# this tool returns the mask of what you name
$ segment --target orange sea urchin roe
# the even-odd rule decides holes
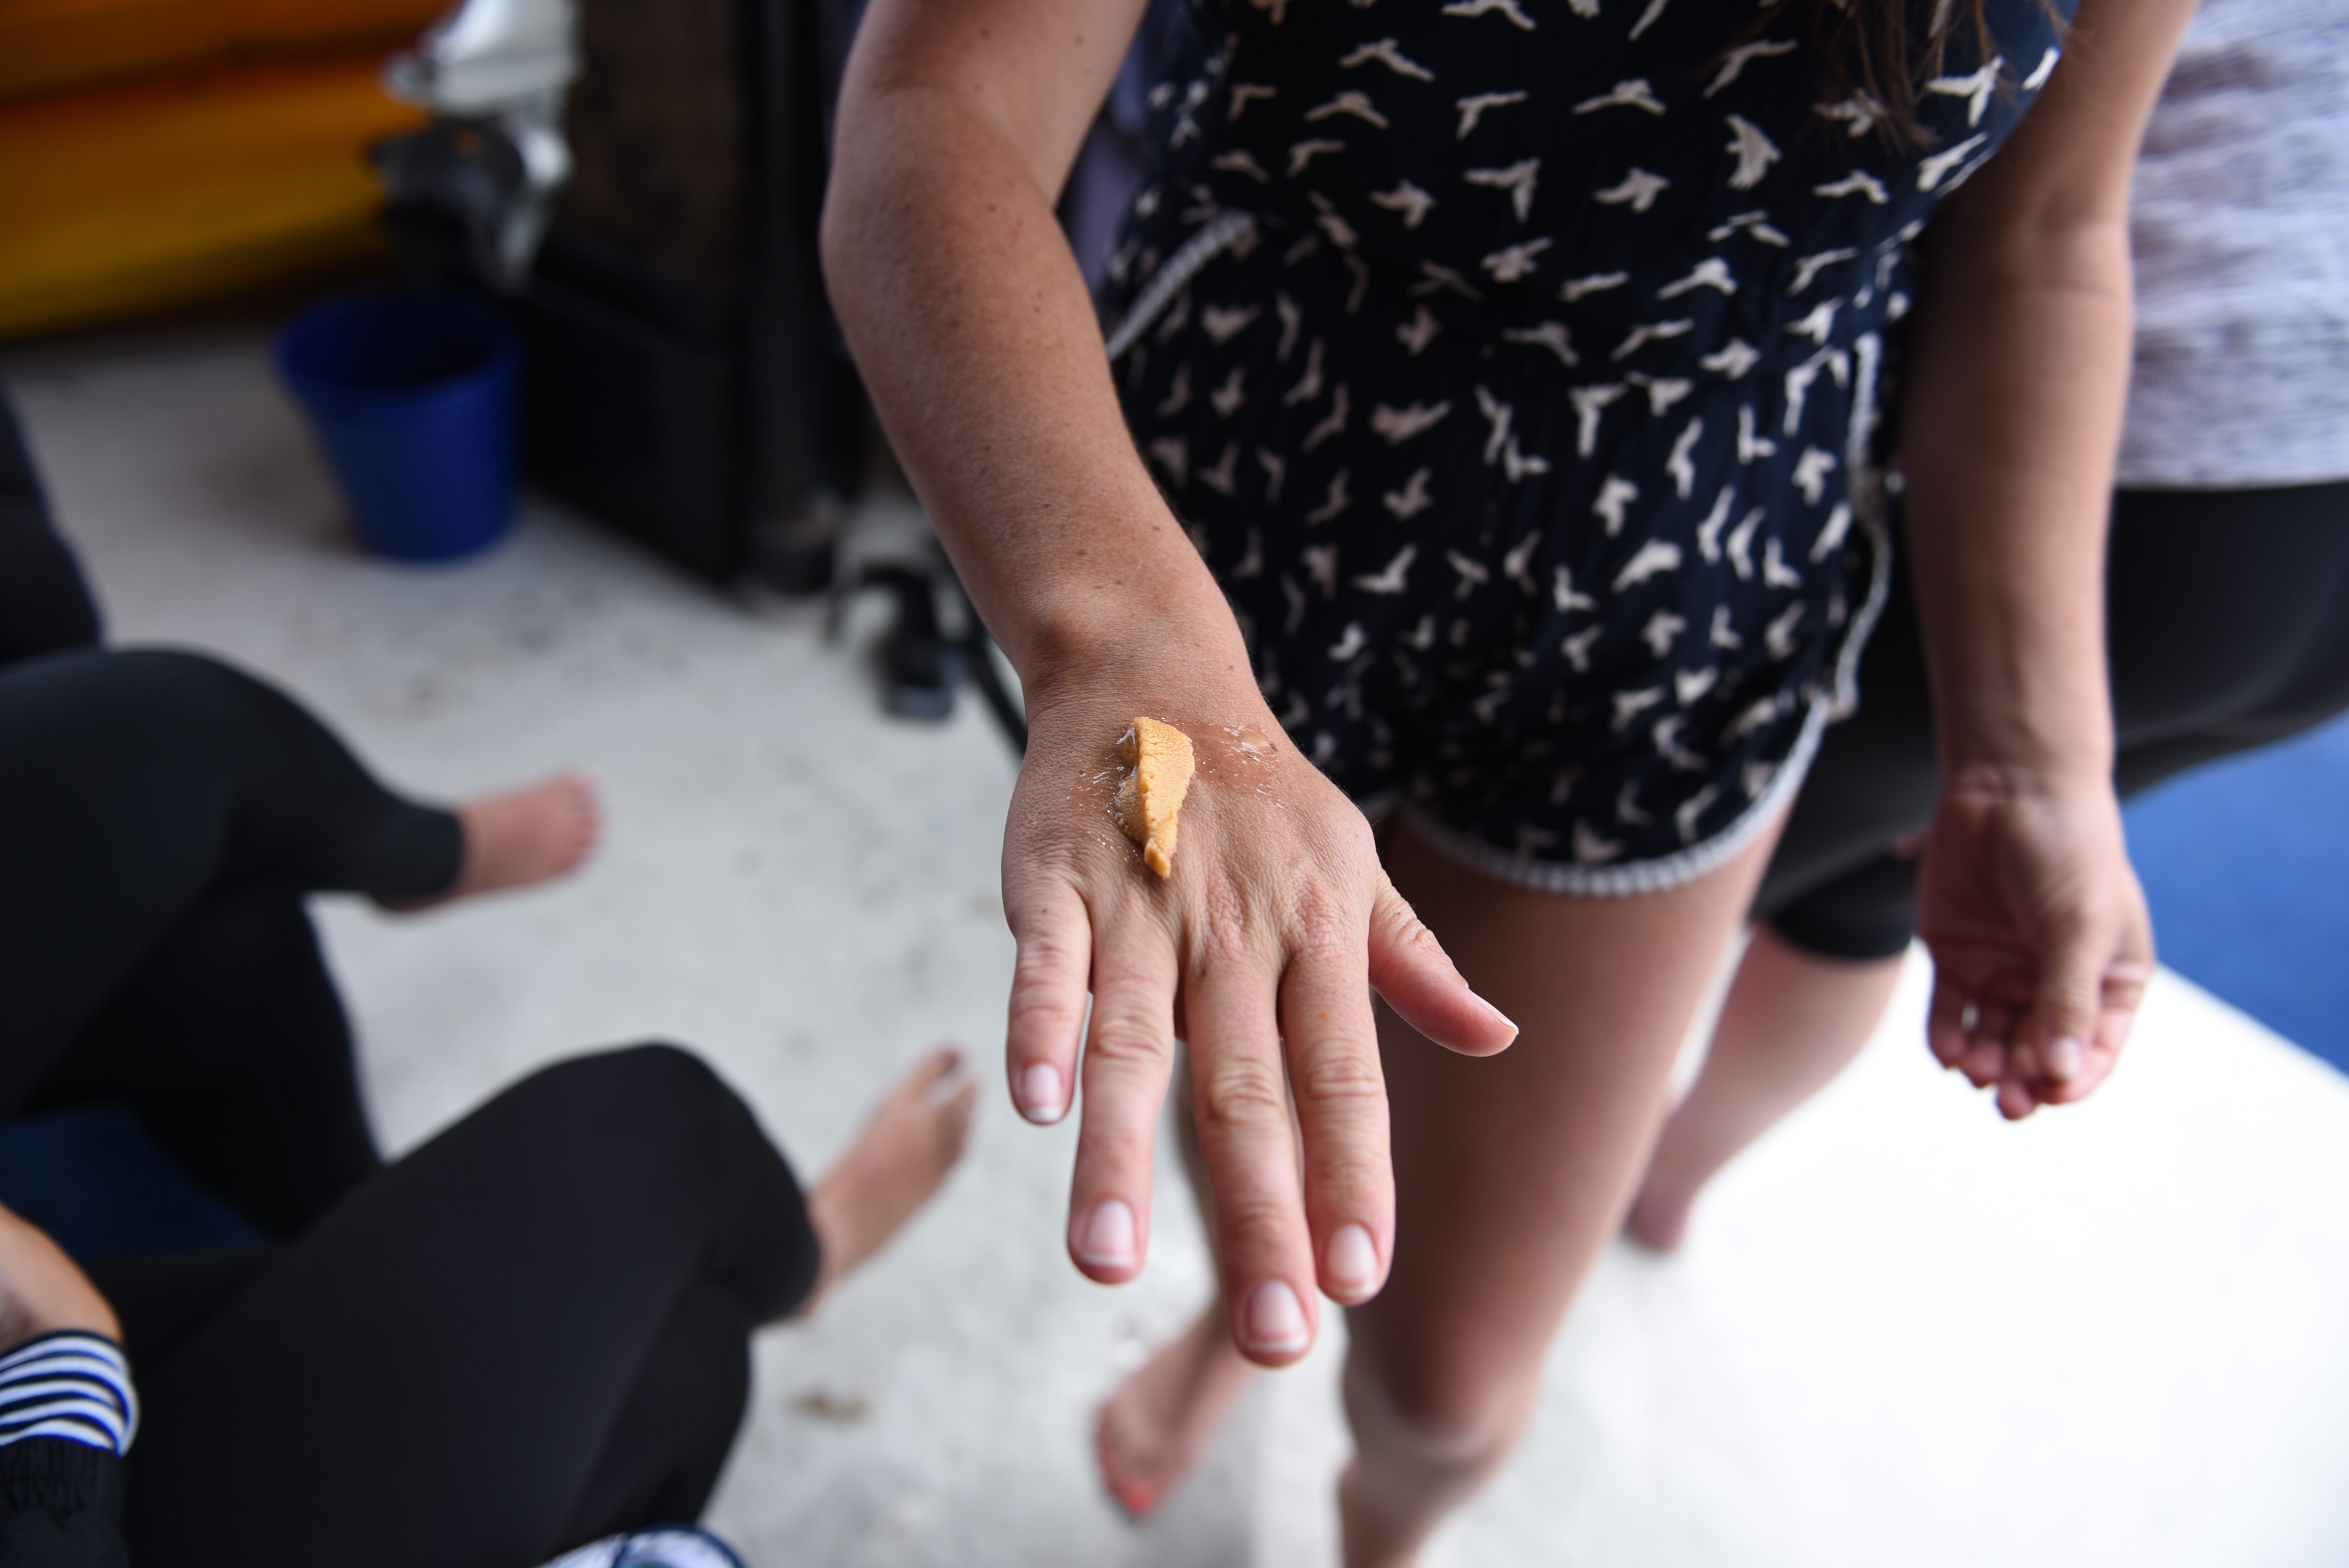
[[[1119,758],[1132,769],[1121,785],[1116,799],[1118,820],[1123,833],[1143,849],[1144,862],[1161,878],[1169,877],[1177,835],[1177,816],[1194,772],[1194,755],[1189,738],[1174,727],[1145,717],[1137,717],[1117,747]]]

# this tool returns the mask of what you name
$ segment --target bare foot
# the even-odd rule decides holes
[[[594,848],[599,830],[599,811],[592,786],[584,775],[569,772],[512,791],[467,800],[455,809],[463,838],[463,855],[457,882],[447,891],[428,899],[382,902],[386,908],[400,913],[415,913],[486,892],[532,886],[565,874],[583,863]]]
[[[809,1200],[810,1219],[822,1245],[822,1269],[815,1286],[794,1315],[806,1315],[833,1284],[875,1253],[934,1195],[963,1152],[976,1104],[977,1084],[965,1071],[960,1047],[944,1047],[934,1051],[893,1087],[874,1111],[854,1146],[825,1173]]]
[[[1189,1328],[1160,1347],[1111,1395],[1099,1412],[1096,1428],[1096,1456],[1106,1489],[1132,1518],[1139,1520],[1152,1513],[1197,1463],[1255,1370],[1231,1341],[1224,1305],[1214,1300]]]
[[[578,867],[592,851],[599,830],[599,812],[591,784],[584,775],[568,772],[510,792],[467,800],[456,810],[467,842],[462,869],[448,897],[458,898],[500,890],[525,887],[558,877]]]

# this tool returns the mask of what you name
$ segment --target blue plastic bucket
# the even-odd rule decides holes
[[[521,346],[512,328],[487,305],[460,294],[429,292],[393,292],[345,296],[318,305],[285,328],[275,346],[278,372],[310,417],[367,548],[382,555],[411,561],[448,561],[472,554],[500,540],[511,524],[514,505],[513,404]]]

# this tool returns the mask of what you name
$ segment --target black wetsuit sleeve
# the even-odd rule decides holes
[[[121,1531],[127,1451],[137,1428],[137,1400],[121,1349],[111,1338],[70,1329],[41,1335],[0,1355],[0,1563],[11,1568],[114,1568],[129,1561]]]
[[[121,1530],[126,1460],[117,1454],[69,1438],[31,1438],[0,1449],[0,1562],[11,1568],[124,1568],[129,1560]]]

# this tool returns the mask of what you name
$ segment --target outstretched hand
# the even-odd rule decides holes
[[[1927,836],[1921,872],[1920,933],[1935,958],[1936,979],[1927,1033],[1935,1056],[1980,1087],[1994,1087],[2001,1114],[2017,1120],[2041,1105],[2074,1102],[2092,1092],[2113,1069],[2155,965],[2150,921],[2143,895],[2127,859],[2116,799],[2104,779],[2060,780],[1981,769],[1951,779]]]
[[[1475,995],[1386,878],[1362,813],[1291,747],[1251,686],[1147,690],[1101,677],[1067,699],[1039,705],[1007,831],[1002,871],[1006,912],[1019,947],[1009,1014],[1008,1066],[1014,1102],[1031,1121],[1054,1122],[1068,1111],[1081,1057],[1083,1100],[1067,1241],[1073,1262],[1092,1280],[1115,1284],[1139,1274],[1148,1245],[1154,1128],[1180,1037],[1189,1043],[1199,1143],[1212,1181],[1213,1227],[1235,1344],[1259,1364],[1284,1365],[1309,1350],[1318,1326],[1315,1286],[1343,1304],[1361,1303],[1382,1287],[1392,1258],[1394,1207],[1386,1103],[1371,1001],[1371,987],[1429,1039],[1472,1055],[1496,1052],[1515,1038],[1515,1026]],[[1154,875],[1115,824],[1116,742],[1137,713],[1164,718],[1189,735],[1197,758],[1169,878]],[[1290,1124],[1291,1094],[1304,1146],[1301,1167]]]

